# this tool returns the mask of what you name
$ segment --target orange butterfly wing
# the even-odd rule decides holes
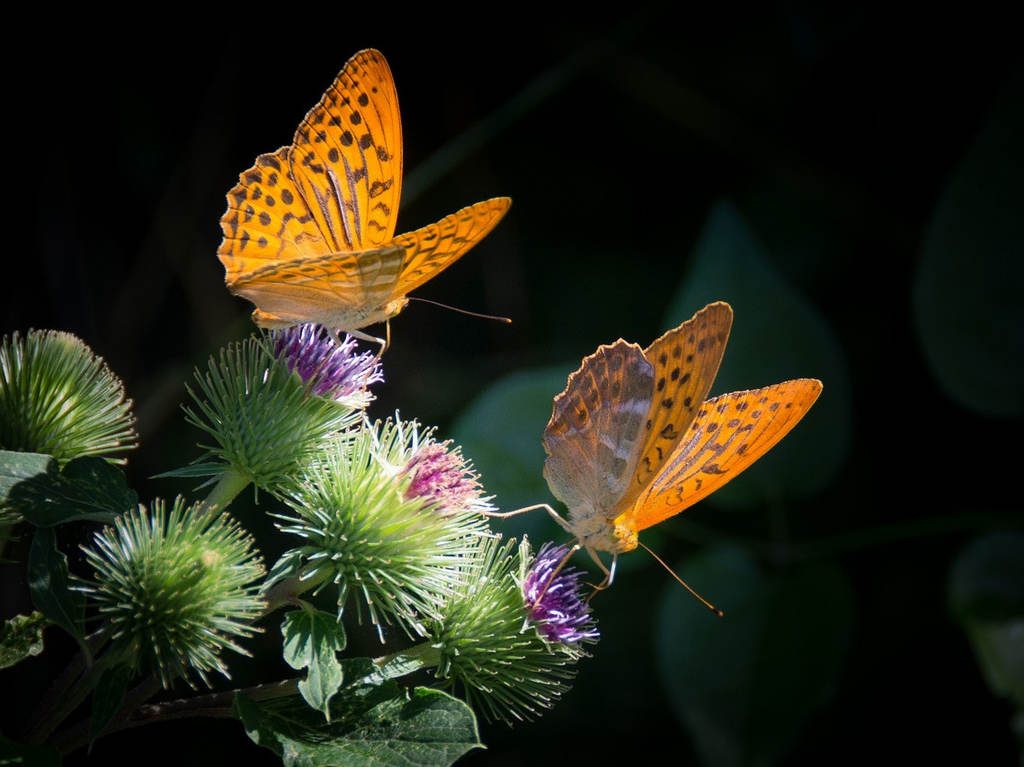
[[[400,117],[396,91],[390,68],[380,51],[368,49],[356,54],[349,60],[316,106],[308,112],[296,131],[289,159],[291,174],[318,228],[333,252],[355,251],[382,245],[393,237],[401,191],[403,155]]]
[[[766,453],[799,422],[816,400],[822,388],[821,382],[815,379],[797,379],[759,389],[722,395],[705,402],[683,438],[658,475],[632,508],[620,517],[621,522],[636,531],[645,529],[681,512],[728,482]]]
[[[654,341],[643,353],[654,369],[654,395],[645,425],[647,432],[629,491],[620,504],[620,510],[629,506],[649,485],[685,434],[696,413],[705,400],[717,374],[731,328],[733,314],[730,306],[723,302],[713,302],[697,312],[693,317]]]
[[[391,293],[391,299],[402,297],[423,284],[463,256],[493,229],[509,209],[512,201],[505,196],[476,203],[448,216],[433,224],[395,238],[391,243],[404,249],[405,254],[401,264],[400,273]]]

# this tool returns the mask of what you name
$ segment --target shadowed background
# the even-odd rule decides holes
[[[49,327],[77,332],[123,378],[136,406],[142,445],[127,470],[141,498],[192,491],[188,482],[148,479],[196,457],[198,433],[182,420],[183,381],[219,347],[250,332],[249,303],[228,295],[216,253],[226,192],[258,154],[282,146],[349,56],[364,47],[379,47],[394,71],[402,111],[406,176],[397,230],[403,233],[491,195],[513,197],[510,215],[475,250],[416,294],[464,308],[511,316],[511,327],[412,304],[397,318],[372,414],[414,416],[460,442],[504,510],[551,499],[542,478],[540,438],[552,401],[582,356],[620,337],[645,345],[714,298],[731,302],[737,317],[714,394],[810,375],[824,380],[824,394],[809,416],[766,460],[724,490],[642,538],[728,615],[721,621],[706,612],[642,551],[624,556],[616,586],[593,601],[603,636],[570,692],[544,719],[514,728],[484,725],[486,750],[464,758],[465,765],[529,765],[566,756],[591,765],[618,763],[623,753],[671,753],[678,764],[811,764],[885,757],[1009,762],[1018,751],[1011,722],[1024,705],[1020,627],[1024,608],[1018,454],[1003,447],[1024,416],[1021,201],[1022,71],[1012,24],[968,9],[903,18],[851,8],[814,9],[787,3],[750,10],[644,11],[618,18],[540,18],[503,10],[468,38],[436,17],[381,19],[359,13],[265,21],[266,29],[197,19],[165,20],[145,35],[50,34],[39,40],[39,62],[9,62],[8,119],[21,126],[9,179],[15,197],[0,332]],[[154,748],[174,764],[277,763],[233,722],[183,722],[116,735],[97,743],[90,764]],[[236,683],[249,684],[285,674],[270,636],[257,641],[262,667],[237,665]],[[498,528],[540,541],[565,537],[539,515]],[[41,657],[16,670],[16,683],[34,686],[57,670],[57,661]],[[19,570],[4,569],[3,615],[24,607]],[[244,518],[261,536],[271,529],[261,512]],[[381,652],[365,637],[352,650]]]

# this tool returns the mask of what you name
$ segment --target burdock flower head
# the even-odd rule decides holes
[[[589,604],[581,597],[581,572],[564,565],[572,552],[568,545],[556,546],[548,542],[541,547],[522,580],[523,597],[529,609],[528,616],[539,632],[546,640],[572,646],[585,642],[592,643],[597,641],[599,637]]]
[[[404,421],[396,417],[393,421],[389,419],[382,425],[379,453],[382,461],[401,478],[408,480],[404,496],[409,499],[421,499],[443,516],[464,512],[485,513],[496,510],[491,501],[494,496],[486,496],[470,461],[463,456],[460,448],[449,440],[442,442],[434,441],[434,428],[423,429],[416,420]]]
[[[321,451],[332,438],[353,426],[362,419],[362,411],[343,401],[313,395],[309,386],[317,387],[293,374],[287,363],[268,350],[262,339],[252,338],[226,347],[217,358],[211,358],[206,373],[196,372],[196,389],[187,387],[195,405],[186,409],[188,420],[213,438],[214,444],[206,446],[208,454],[237,476],[274,492],[293,475],[304,462]]]
[[[357,353],[357,340],[346,334],[344,342],[314,323],[307,323],[273,333],[275,354],[310,387],[315,395],[341,402],[353,408],[364,408],[374,399],[368,385],[384,380],[379,358],[369,352]]]
[[[384,457],[397,455],[402,438],[398,424],[380,421],[337,441],[310,462],[282,495],[294,514],[280,517],[279,529],[302,539],[302,545],[285,553],[273,569],[267,585],[296,586],[295,591],[336,586],[339,614],[352,600],[360,620],[364,609],[379,629],[394,622],[410,634],[424,634],[424,621],[434,618],[447,598],[460,588],[463,575],[458,565],[469,552],[475,551],[475,539],[487,533],[485,519],[462,508],[438,515],[430,500],[407,493],[412,479],[406,472],[397,471]]]
[[[126,398],[122,383],[90,348],[74,335],[63,332],[30,330],[24,338],[15,333],[0,340],[0,449],[48,454],[63,463],[82,456],[99,456],[110,457],[134,448],[137,442],[131,410],[132,402]]]
[[[574,663],[586,655],[577,642],[549,641],[538,629],[542,625],[530,620],[533,607],[522,586],[531,571],[529,546],[525,540],[516,551],[513,540],[504,544],[492,538],[480,541],[478,556],[465,559],[463,586],[446,604],[440,618],[431,625],[430,637],[440,656],[437,675],[464,689],[467,700],[489,719],[500,719],[508,723],[533,718],[552,705],[569,687],[568,681],[575,675]],[[596,631],[581,622],[573,634],[582,641],[584,633],[596,640]],[[564,592],[574,576],[570,573],[559,592]],[[576,606],[568,598],[565,606]]]
[[[228,514],[202,514],[199,504],[187,508],[179,498],[167,514],[163,501],[155,501],[151,511],[141,507],[118,518],[114,525],[96,534],[92,547],[82,547],[95,577],[80,587],[100,608],[115,656],[137,671],[156,672],[166,688],[179,676],[192,684],[193,675],[207,683],[209,670],[229,675],[220,654],[225,650],[248,654],[235,641],[253,634],[252,622],[261,614],[264,604],[258,595],[258,582],[265,571],[251,539]]]

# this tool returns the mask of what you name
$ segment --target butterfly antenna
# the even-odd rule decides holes
[[[499,316],[480,313],[455,307],[431,300],[417,297],[409,296],[409,301],[417,301],[433,305],[462,314],[479,318],[493,320],[507,324],[511,324],[512,320],[510,318]]]
[[[724,617],[724,612],[712,604],[697,592],[677,575],[657,554],[644,544],[638,541],[638,544],[644,549],[670,573],[674,579],[678,582],[694,597],[718,617]]]
[[[559,573],[567,563],[571,556],[582,548],[577,541],[569,550],[559,563],[547,580],[539,594],[529,608],[531,612],[536,608]]]

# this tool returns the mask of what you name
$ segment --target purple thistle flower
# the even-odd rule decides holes
[[[529,613],[529,617],[543,637],[549,641],[570,645],[585,642],[596,642],[599,637],[589,604],[580,596],[581,572],[569,567],[564,567],[553,577],[555,571],[570,552],[568,545],[556,546],[546,542],[538,552],[527,573],[522,585],[523,596]]]
[[[403,471],[412,477],[405,494],[406,498],[421,498],[435,505],[443,513],[455,513],[463,510],[481,512],[494,510],[488,499],[482,496],[478,475],[468,466],[458,447],[451,449],[451,441],[440,443],[428,441],[418,446]]]
[[[321,333],[319,325],[307,323],[273,333],[276,356],[306,382],[311,384],[313,393],[318,396],[338,401],[355,408],[365,408],[374,397],[368,390],[370,384],[384,380],[379,358],[369,352],[356,353],[357,343],[355,339],[347,335],[342,343],[331,333]]]

